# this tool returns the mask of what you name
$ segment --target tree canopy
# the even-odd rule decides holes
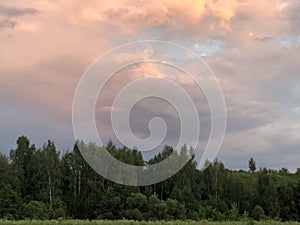
[[[17,147],[11,151],[9,157],[0,153],[0,219],[55,219],[59,218],[82,219],[123,219],[146,220],[183,220],[187,219],[196,220],[202,219],[219,220],[237,220],[245,217],[260,220],[266,218],[278,219],[285,221],[300,220],[300,172],[293,174],[286,169],[276,170],[262,168],[257,171],[255,162],[252,157],[249,161],[249,171],[234,171],[227,169],[221,161],[217,160],[204,171],[198,170],[194,158],[188,161],[184,168],[170,178],[160,183],[140,187],[126,186],[114,183],[97,174],[84,160],[76,144],[72,151],[67,151],[62,154],[57,150],[54,142],[49,140],[41,148],[37,148],[27,137],[23,136],[17,139]],[[117,147],[110,140],[105,147],[115,158],[130,164],[142,166],[148,164],[154,164],[166,158],[175,151],[171,146],[167,146],[153,158],[146,161],[138,150],[125,147]],[[185,151],[179,154],[189,154]]]

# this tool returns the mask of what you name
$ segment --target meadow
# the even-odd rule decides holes
[[[98,220],[93,221],[77,220],[47,220],[49,221],[41,220],[30,220],[14,221],[0,220],[0,225],[54,225],[58,224],[67,225],[300,225],[300,223],[296,222],[289,222],[267,221],[260,221],[262,222],[254,221],[242,221],[236,222],[238,221],[224,222],[216,222],[204,220],[200,221],[153,221],[147,222],[143,221],[139,222],[140,221],[122,220],[118,221]]]

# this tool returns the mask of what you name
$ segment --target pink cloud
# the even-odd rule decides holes
[[[2,0],[1,4],[7,8],[12,7],[19,10],[19,17],[0,12],[0,21],[10,21],[5,29],[0,30],[0,87],[1,101],[13,104],[21,110],[26,108],[36,112],[48,112],[70,122],[73,97],[78,82],[87,67],[98,57],[119,44],[132,40],[159,38],[185,45],[187,47],[198,46],[197,51],[201,52],[202,40],[221,39],[224,43],[220,50],[211,56],[203,57],[216,74],[228,102],[231,125],[237,129],[232,129],[225,140],[225,147],[237,149],[244,148],[255,143],[257,151],[269,151],[270,146],[267,137],[280,135],[281,118],[285,118],[284,130],[295,139],[300,126],[292,126],[296,121],[291,121],[289,111],[294,113],[295,105],[291,106],[291,102],[299,102],[294,93],[299,77],[299,45],[293,44],[289,47],[280,45],[280,39],[292,35],[299,34],[299,5],[297,0],[288,1],[284,0],[265,1],[257,0],[192,0],[188,2],[176,0],[132,1],[102,1],[92,0],[85,2],[77,0],[65,1]],[[106,104],[123,85],[136,77],[148,75],[163,78],[166,71],[152,64],[146,64],[132,68],[133,75],[124,77],[111,85],[103,99]],[[123,61],[152,53],[150,48],[139,54],[125,54],[116,56],[116,60]],[[177,75],[173,78],[194,93],[193,82],[184,76]],[[33,8],[39,13],[25,14],[24,8]],[[9,114],[5,114],[4,120],[9,120]],[[104,135],[109,138],[111,132]],[[283,110],[288,111],[284,115]]]

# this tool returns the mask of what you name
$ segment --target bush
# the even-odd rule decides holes
[[[255,223],[253,219],[250,219],[247,223],[246,225],[255,225]]]
[[[148,201],[149,203],[149,209],[148,218],[146,219],[155,220],[160,220],[167,219],[167,214],[168,210],[167,205],[164,201],[160,201],[156,195],[151,195],[153,196],[150,196]]]
[[[193,211],[188,214],[188,219],[195,220],[193,221],[198,221],[199,219],[199,214],[195,211]]]
[[[49,214],[50,219],[66,218],[66,212],[64,204],[61,200],[55,200],[51,209],[50,209],[48,214]]]
[[[225,220],[225,215],[218,211],[216,209],[209,205],[205,206],[200,206],[199,211],[199,215],[200,219],[206,219],[216,221],[221,221]]]
[[[261,206],[257,205],[257,207],[256,205],[253,211],[253,217],[254,219],[259,221],[260,220],[263,218],[265,213],[264,212],[263,208]]]
[[[185,218],[185,210],[184,205],[180,204],[177,200],[172,199],[168,198],[170,199],[167,199],[165,203],[166,203],[168,211],[168,219],[170,220],[179,219],[184,220]]]
[[[25,218],[32,219],[39,219],[43,220],[48,219],[48,213],[46,205],[44,203],[36,201],[31,201],[27,204],[25,204],[23,205],[24,209],[24,214]]]

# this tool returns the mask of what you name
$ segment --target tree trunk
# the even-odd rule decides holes
[[[49,169],[47,169],[48,177],[48,182],[49,194],[49,198],[50,208],[52,208],[52,183],[50,174]]]

